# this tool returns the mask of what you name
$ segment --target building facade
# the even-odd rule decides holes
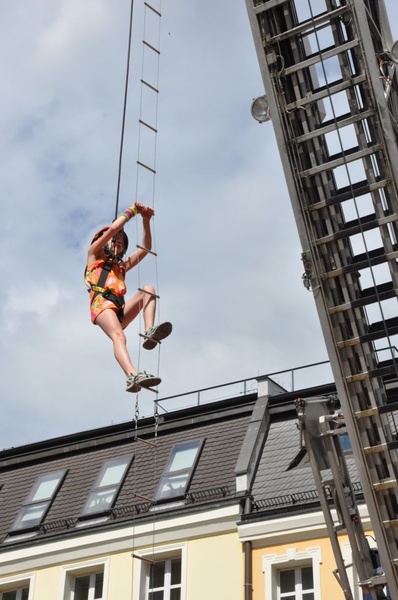
[[[0,600],[198,600],[204,598],[226,600],[322,600],[345,598],[334,572],[336,566],[312,473],[301,446],[294,400],[296,395],[309,397],[334,393],[334,384],[289,393],[269,378],[259,378],[257,391],[185,409],[2,451],[0,457]],[[345,531],[340,531],[339,540],[347,565],[351,564],[351,551]],[[348,568],[348,575],[356,590],[356,600],[361,598],[354,568]],[[365,528],[371,533],[364,503],[360,506]],[[351,470],[361,503],[361,489],[352,463]]]

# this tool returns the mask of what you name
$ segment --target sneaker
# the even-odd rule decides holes
[[[169,322],[164,322],[160,324],[152,327],[147,330],[144,335],[145,340],[143,343],[143,348],[149,350],[155,348],[158,343],[163,339],[170,335],[172,331],[172,324]]]
[[[127,379],[126,384],[126,391],[134,393],[138,393],[142,387],[147,388],[159,385],[161,382],[160,378],[151,374],[147,374],[145,371],[137,373],[134,377],[134,375],[130,375]]]

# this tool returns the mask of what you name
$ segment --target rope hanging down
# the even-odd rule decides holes
[[[122,164],[123,157],[124,137],[126,116],[127,108],[127,104],[129,81],[132,34],[133,22],[134,4],[134,0],[131,0],[129,23],[128,49],[127,54],[127,59],[125,83],[124,99],[121,134],[119,155],[118,170],[117,186],[114,218],[117,218],[119,210],[119,202],[120,188]]]

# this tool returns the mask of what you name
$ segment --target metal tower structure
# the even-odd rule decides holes
[[[266,94],[261,105],[273,124],[302,247],[305,286],[313,293],[342,409],[378,548],[384,575],[392,598],[398,599],[398,403],[388,404],[386,388],[398,380],[398,304],[398,224],[398,107],[397,82],[398,44],[393,45],[384,0],[246,0],[248,12]],[[355,558],[364,564],[358,571],[361,586],[376,598],[382,597],[377,589],[383,580],[370,569],[366,548],[360,542]],[[336,471],[333,484],[338,487],[340,474]],[[353,527],[346,521],[344,525],[348,533]],[[352,519],[348,510],[344,518]]]

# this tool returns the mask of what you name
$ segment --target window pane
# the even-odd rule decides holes
[[[149,586],[151,589],[156,588],[163,587],[164,585],[165,566],[165,562],[158,562],[151,566],[150,571],[150,581]]]
[[[196,456],[198,451],[198,446],[196,443],[194,447],[177,448],[176,450],[170,466],[170,472],[185,469],[191,469],[195,461]]]
[[[13,529],[17,529],[33,527],[39,525],[46,510],[48,506],[48,502],[30,506],[24,506],[21,510]]]
[[[122,479],[127,466],[126,461],[121,464],[110,465],[106,468],[104,473],[97,487],[102,487],[110,485],[118,485]]]
[[[286,570],[280,571],[280,585],[281,593],[290,592],[294,592],[295,590],[295,573],[293,569],[289,570]]]
[[[32,527],[39,525],[44,516],[62,479],[67,471],[63,470],[39,476],[29,494],[13,526],[11,531]]]
[[[103,573],[97,573],[95,577],[95,586],[94,599],[101,599],[103,595]]]
[[[187,491],[202,445],[202,440],[196,440],[192,442],[187,442],[175,445],[172,449],[166,464],[155,495],[155,500],[166,500],[174,497],[183,496]]]
[[[314,593],[312,592],[303,592],[303,600],[314,600]]]
[[[180,600],[181,594],[181,589],[179,588],[175,589],[172,589],[170,593],[170,600]]]
[[[123,478],[132,460],[132,455],[129,455],[109,460],[104,463],[80,516],[80,517],[108,511],[112,507],[120,487]]]
[[[181,582],[181,558],[171,559],[171,585],[180,584]]]
[[[107,490],[103,491],[92,492],[89,497],[87,503],[86,507],[84,511],[85,514],[90,513],[102,512],[110,509],[116,492],[116,488],[112,488]]]
[[[313,572],[312,567],[305,567],[301,569],[302,575],[302,584],[303,590],[312,590],[313,588]]]
[[[0,596],[2,600],[28,600],[29,588],[20,588],[17,590],[7,591],[2,593],[0,590]]]
[[[163,600],[164,598],[164,592],[162,591],[157,591],[155,592],[149,592],[148,595],[148,599],[151,600]]]
[[[183,495],[185,490],[189,475],[188,473],[179,475],[166,477],[162,477],[161,486],[156,498],[160,499],[174,496]]]
[[[53,495],[56,489],[60,479],[61,475],[59,473],[49,476],[45,476],[39,479],[30,501],[38,501],[46,499],[50,499]]]
[[[88,600],[89,585],[90,581],[90,576],[88,575],[83,577],[77,577],[75,580],[75,589],[74,600]]]

